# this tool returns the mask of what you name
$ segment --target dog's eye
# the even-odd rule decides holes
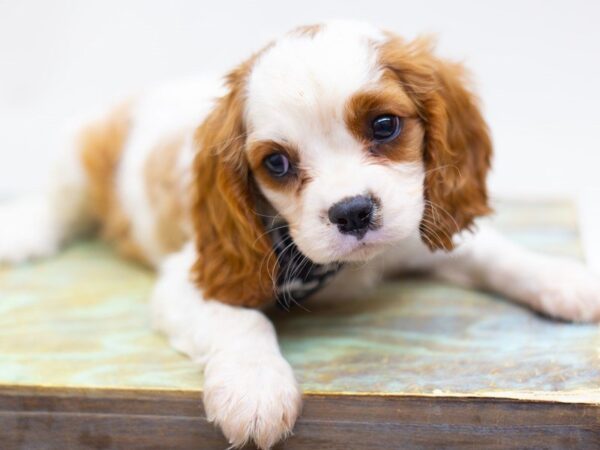
[[[388,114],[389,115],[382,115],[375,118],[372,123],[372,131],[373,139],[380,143],[387,143],[399,136],[403,127],[403,122],[401,118],[397,116]]]
[[[265,158],[264,164],[271,174],[276,177],[281,177],[285,175],[289,172],[290,168],[290,163],[287,157],[280,153],[273,153]]]

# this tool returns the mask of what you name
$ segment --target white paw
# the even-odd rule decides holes
[[[542,266],[542,270],[537,279],[532,280],[534,296],[533,305],[542,312],[554,317],[571,321],[584,322],[595,322],[600,321],[600,277],[594,274],[581,264],[565,260],[553,260]]]
[[[278,354],[261,355],[238,352],[218,354],[209,359],[205,369],[204,395],[203,399],[208,420],[218,425],[232,446],[240,447],[252,440],[260,449],[269,449],[276,443],[290,434],[301,409],[301,394],[289,364]]]
[[[50,220],[51,216],[48,205],[38,198],[29,198],[0,204],[0,263],[7,263],[11,264],[18,263],[34,258],[48,256],[56,252],[59,246],[58,231],[55,223]]]

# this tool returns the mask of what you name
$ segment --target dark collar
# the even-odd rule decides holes
[[[291,237],[286,223],[272,223],[269,230],[278,264],[278,271],[275,286],[276,284],[275,296],[277,304],[282,308],[288,310],[292,304],[297,304],[322,288],[342,267],[342,263],[316,264],[301,253]]]

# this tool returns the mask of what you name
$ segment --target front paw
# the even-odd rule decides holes
[[[269,449],[277,442],[290,434],[301,409],[301,394],[290,366],[280,355],[248,353],[241,352],[218,354],[209,359],[206,365],[203,400],[208,420],[218,425],[232,446],[240,447],[252,440],[261,449]]]
[[[600,278],[594,274],[581,264],[569,261],[557,260],[547,265],[539,276],[532,280],[534,300],[533,305],[542,312],[556,318],[579,322],[600,322]]]

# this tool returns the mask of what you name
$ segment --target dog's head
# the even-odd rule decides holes
[[[194,271],[207,296],[235,304],[257,305],[272,297],[272,279],[278,267],[262,214],[269,209],[257,209],[261,200],[270,205],[274,214],[286,220],[293,240],[302,253],[316,263],[363,261],[417,232],[432,251],[453,249],[453,235],[471,226],[475,218],[488,212],[485,180],[492,152],[488,131],[473,95],[468,89],[462,67],[435,57],[427,39],[407,42],[394,35],[361,24],[340,22],[296,29],[259,52],[227,76],[229,90],[197,132],[198,154],[195,165],[195,203],[193,213],[200,259]]]

